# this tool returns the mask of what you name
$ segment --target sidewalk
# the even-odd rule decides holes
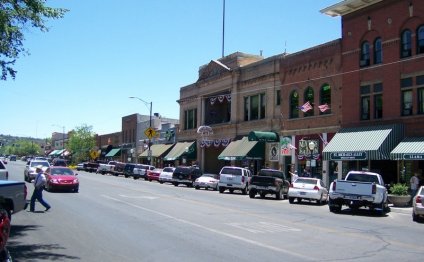
[[[392,212],[406,214],[408,214],[412,216],[412,206],[400,207],[393,207],[393,205],[391,204],[389,204],[390,210]]]

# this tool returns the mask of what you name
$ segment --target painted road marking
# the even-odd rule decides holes
[[[288,232],[296,232],[301,231],[301,229],[273,223],[265,222],[252,222],[248,223],[227,223],[227,225],[241,229],[244,231],[247,231],[253,233],[267,233]]]

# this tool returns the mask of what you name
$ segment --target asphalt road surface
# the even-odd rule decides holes
[[[321,206],[309,203],[290,205],[287,200],[276,200],[272,197],[251,199],[237,192],[220,194],[216,191],[197,190],[183,186],[176,187],[172,185],[92,173],[79,172],[80,193],[44,192],[44,198],[53,206],[48,212],[37,202],[35,213],[23,211],[13,215],[11,236],[7,245],[15,261],[219,261],[422,261],[424,257],[423,237],[424,233],[424,224],[412,222],[411,215],[392,212],[382,217],[362,209],[353,215],[348,209],[339,214],[330,213],[326,205]],[[23,180],[24,161],[8,163],[10,180]],[[28,183],[28,200],[34,187]]]

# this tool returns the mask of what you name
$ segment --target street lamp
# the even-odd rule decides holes
[[[150,116],[149,124],[149,128],[152,128],[152,102],[149,103],[138,97],[130,96],[129,98],[133,99],[137,99],[143,103],[147,106],[151,105],[150,106],[150,112],[149,116]],[[151,166],[152,164],[151,147],[151,139],[152,138],[148,137],[148,156],[150,164]]]
[[[312,163],[313,157],[313,152],[315,148],[316,145],[314,144],[316,143],[311,140],[308,144],[308,148],[309,148],[311,154],[310,157],[310,165],[311,177],[313,177],[313,167]]]

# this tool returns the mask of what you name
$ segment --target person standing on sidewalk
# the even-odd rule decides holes
[[[412,176],[410,180],[410,184],[411,194],[412,198],[416,195],[418,188],[420,182],[418,176],[419,176],[418,172],[414,172],[414,176]]]
[[[35,202],[36,200],[46,208],[45,211],[47,211],[52,207],[45,201],[44,201],[42,193],[44,189],[44,185],[46,184],[46,178],[43,172],[42,167],[41,165],[40,165],[36,167],[36,171],[37,175],[35,179],[36,180],[31,181],[34,183],[34,190],[31,198],[30,205],[30,212],[34,212],[35,210]]]

